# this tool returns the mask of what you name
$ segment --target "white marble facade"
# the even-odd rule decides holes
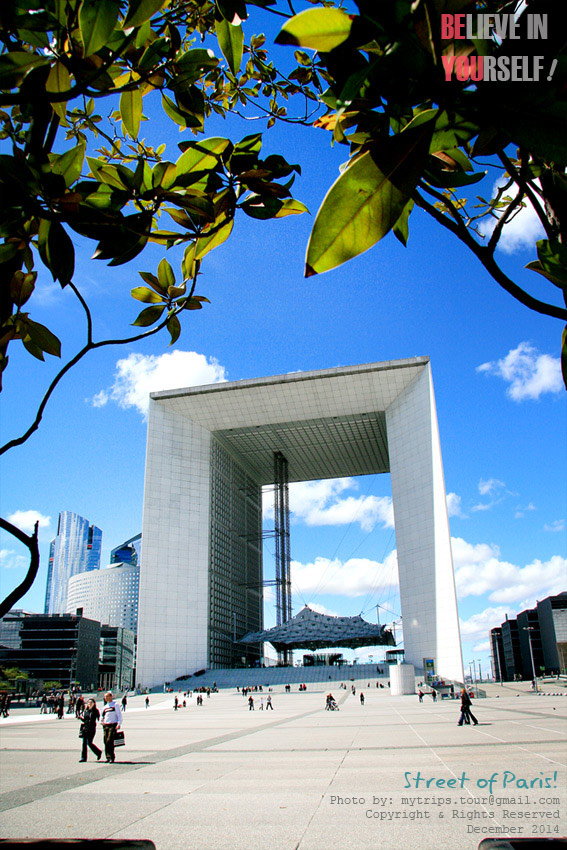
[[[290,481],[391,471],[406,660],[421,668],[424,658],[434,658],[438,675],[460,681],[464,680],[443,473],[436,413],[428,358],[424,357],[183,389],[152,394],[148,429],[139,606],[137,684],[154,686],[209,666],[210,613],[209,584],[210,555],[211,443],[216,438],[259,485],[269,484],[272,452],[280,449],[290,462]]]

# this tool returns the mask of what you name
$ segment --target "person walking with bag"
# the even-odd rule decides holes
[[[102,750],[97,747],[93,742],[96,732],[97,721],[100,719],[100,713],[96,705],[95,700],[91,698],[87,701],[87,705],[80,717],[81,721],[80,734],[82,737],[82,754],[79,762],[87,762],[87,746],[96,756],[99,762],[102,755]]]
[[[472,721],[474,725],[478,725],[478,722],[476,718],[472,713],[470,709],[472,704],[471,699],[465,687],[461,692],[461,714],[457,725],[462,726],[464,722],[468,724]]]
[[[114,700],[111,692],[107,692],[104,697],[105,701],[105,705],[102,712],[102,720],[106,761],[113,764],[115,760],[114,741],[115,735],[120,728],[122,721],[122,715],[119,703]]]

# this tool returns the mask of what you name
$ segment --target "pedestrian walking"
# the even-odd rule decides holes
[[[149,707],[150,703],[150,701],[149,696],[146,696],[145,700],[145,704],[146,710]]]
[[[437,693],[435,689],[432,689],[431,695],[432,695],[433,702],[435,703],[437,699]]]
[[[424,695],[421,689],[418,691],[418,695],[419,701],[421,704],[423,701],[423,697]]]
[[[471,720],[474,725],[478,725],[478,722],[476,718],[472,713],[470,709],[472,703],[469,694],[464,687],[461,692],[461,714],[458,723],[459,726],[463,726],[463,722],[470,724]]]
[[[365,700],[364,693],[362,692],[360,692],[360,701],[361,705],[364,705]]]
[[[58,699],[57,704],[57,715],[58,719],[63,719],[64,713],[64,695],[62,692]]]
[[[124,694],[121,701],[122,709],[123,714],[126,711],[128,699],[127,698],[127,694]]]
[[[104,697],[105,703],[102,713],[102,720],[105,751],[106,759],[107,763],[114,763],[115,759],[114,740],[116,733],[120,728],[122,721],[122,715],[120,705],[114,700],[111,692],[107,692]]]
[[[266,705],[266,710],[271,709],[269,710],[273,710],[273,707],[271,695],[269,694],[267,698]]]
[[[253,711],[254,709],[254,699],[251,694],[248,699],[249,706],[249,710]]]
[[[91,698],[87,702],[87,704],[80,719],[81,719],[82,751],[80,762],[87,762],[87,746],[96,756],[99,762],[102,755],[102,750],[97,747],[93,742],[96,732],[97,721],[100,719],[100,713],[96,705],[95,700]]]
[[[261,697],[260,700],[259,710],[263,711],[264,709],[264,704],[263,697]]]

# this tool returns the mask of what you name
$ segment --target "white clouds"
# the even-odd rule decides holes
[[[479,493],[482,495],[493,495],[497,492],[505,487],[505,483],[497,479],[492,478],[488,480],[480,479],[478,486]]]
[[[383,563],[365,558],[350,558],[344,563],[337,559],[332,560],[324,557],[317,557],[313,562],[304,564],[294,560],[291,564],[292,591],[303,596],[316,592],[321,594],[353,597],[360,596],[385,587],[396,587],[398,582],[397,571],[397,555],[395,551],[387,556]]]
[[[460,620],[460,630],[463,641],[477,641],[486,638],[491,629],[499,626],[505,619],[508,608],[502,607],[489,607],[465,620]]]
[[[13,550],[7,549],[0,549],[0,567],[3,569],[18,569],[27,568],[30,562],[29,558],[19,554]]]
[[[379,523],[386,528],[394,528],[393,506],[391,497],[379,497],[371,495],[355,497],[351,495],[341,498],[343,491],[359,488],[356,481],[352,477],[319,481],[296,482],[289,485],[289,496],[290,510],[294,518],[302,521],[309,526],[338,526],[357,522],[363,530],[370,531]],[[273,503],[269,497],[270,487],[267,491],[264,500],[264,518],[273,519]]]
[[[548,532],[552,532],[554,533],[559,532],[563,532],[566,527],[566,522],[563,518],[559,520],[556,520],[549,524],[544,524],[544,530]]]
[[[495,505],[502,501],[504,497],[505,483],[495,478],[486,480],[481,479],[478,485],[478,489],[481,496],[487,496],[491,497],[489,502],[482,502],[473,506],[471,512],[488,511]]]
[[[453,492],[447,494],[446,498],[447,502],[448,517],[455,517],[466,518],[466,515],[463,513],[461,505],[461,497]]]
[[[491,602],[503,604],[521,603],[521,607],[530,607],[539,599],[562,592],[565,588],[565,577],[567,569],[567,559],[556,555],[544,562],[538,559],[523,567],[501,560],[498,547],[487,544],[470,544],[461,538],[452,538],[452,547],[457,591],[459,598],[486,595]]]
[[[496,375],[504,380],[509,384],[506,393],[511,399],[518,402],[528,399],[538,400],[543,393],[558,393],[562,391],[563,385],[561,373],[560,360],[549,355],[539,353],[537,349],[528,342],[521,342],[517,348],[512,350],[503,358],[497,361],[487,362],[477,367],[477,371]]]
[[[113,385],[107,390],[101,390],[90,402],[96,407],[104,406],[109,400],[117,402],[122,408],[135,407],[145,418],[148,409],[150,392],[210,384],[226,381],[226,369],[213,358],[207,359],[204,355],[193,352],[177,350],[158,356],[133,353],[117,362]]]
[[[39,528],[47,528],[50,526],[51,518],[43,515],[37,511],[31,510],[23,511],[19,510],[8,516],[8,521],[30,535],[34,530],[35,523],[39,522]]]
[[[529,249],[533,250],[536,240],[545,238],[545,231],[531,203],[526,199],[526,206],[520,209],[511,220],[506,223],[498,244],[498,249],[505,253],[510,254]],[[490,218],[484,224],[483,228],[487,237],[491,235],[496,225],[496,219]],[[498,181],[493,188],[495,193],[499,185]]]

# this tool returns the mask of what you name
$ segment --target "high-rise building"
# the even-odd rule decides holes
[[[133,681],[135,650],[135,637],[132,631],[118,627],[103,625],[101,631],[99,666],[99,687],[105,690],[112,690],[126,691],[132,687]]]
[[[107,625],[130,630],[136,634],[137,628],[140,567],[136,564],[116,563],[104,568],[78,574],[69,578],[66,608],[67,613],[74,614],[80,609],[83,615]]]
[[[59,514],[58,530],[57,535],[51,543],[49,561],[45,608],[45,614],[66,613],[67,591],[68,582],[71,576],[100,568],[102,531],[77,514],[69,511],[64,511]]]
[[[118,563],[127,564],[140,565],[141,543],[141,533],[140,533],[111,550],[110,559],[110,564]]]

